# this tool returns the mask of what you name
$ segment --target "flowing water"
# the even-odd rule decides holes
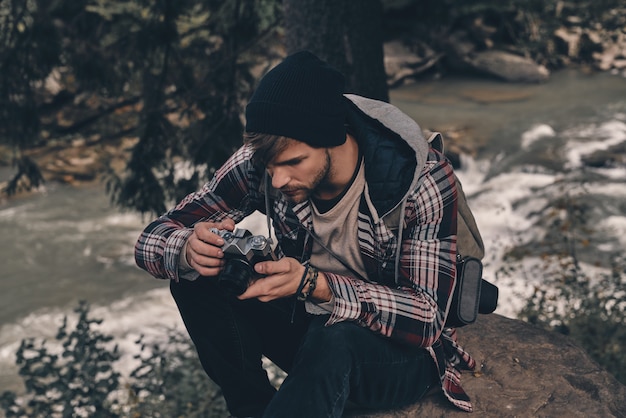
[[[498,279],[503,254],[516,245],[540,243],[544,234],[537,222],[538,216],[564,188],[570,193],[583,192],[594,208],[591,214],[597,232],[587,251],[589,259],[619,252],[626,246],[626,168],[623,163],[607,168],[585,168],[580,161],[591,152],[626,143],[626,78],[620,75],[600,74],[591,76],[569,71],[555,74],[547,84],[521,85],[474,79],[449,79],[402,87],[391,92],[392,101],[426,128],[464,127],[486,142],[474,157],[464,156],[462,168],[458,171],[484,237],[486,246],[485,275],[500,285],[501,297],[497,312],[513,317],[527,290],[541,276]],[[118,368],[127,371],[133,364],[132,355],[137,349],[134,340],[141,334],[160,335],[169,327],[183,328],[165,282],[155,279],[133,266],[133,244],[142,228],[149,220],[132,213],[122,213],[110,206],[102,187],[78,188],[48,183],[43,192],[0,203],[0,390],[20,388],[14,364],[14,353],[23,337],[53,338],[65,315],[70,314],[81,299],[92,304],[92,316],[105,319],[100,330],[115,337],[123,356]],[[4,168],[0,173],[0,180],[6,179],[10,173]]]
[[[555,265],[547,266],[541,255],[554,247],[555,240],[587,242],[576,254],[591,276],[596,265],[608,267],[608,260],[623,256],[626,239],[626,75],[595,74],[586,75],[573,71],[566,71],[554,75],[549,83],[532,85],[509,84],[483,80],[449,80],[405,87],[392,93],[392,101],[420,123],[423,128],[454,126],[463,127],[486,146],[479,148],[475,158],[464,157],[462,167],[458,173],[486,244],[485,276],[499,285],[501,293],[497,312],[507,316],[515,316],[535,285],[541,284],[546,275]],[[575,206],[585,208],[582,217],[587,224],[579,230],[560,230],[561,237],[554,238],[555,231],[546,231],[546,225],[562,222],[566,211],[562,201],[569,202],[570,209]],[[515,248],[523,249],[526,255],[517,267],[518,274],[503,275],[501,270],[513,267],[502,262],[504,254]],[[585,158],[600,150],[615,156],[616,162],[596,168],[583,164]]]

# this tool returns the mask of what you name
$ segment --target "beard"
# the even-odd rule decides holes
[[[308,200],[313,193],[319,189],[323,189],[328,182],[331,171],[331,159],[328,150],[326,150],[326,157],[324,165],[317,171],[313,177],[313,179],[309,185],[299,185],[282,188],[281,191],[286,198],[294,204],[298,204]]]

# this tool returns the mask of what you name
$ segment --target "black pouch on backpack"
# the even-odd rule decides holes
[[[467,257],[457,262],[457,282],[455,287],[451,304],[446,323],[446,327],[460,327],[474,323],[477,319],[478,313],[485,314],[491,313],[496,309],[498,296],[498,288],[482,278],[482,263],[479,259],[472,257]]]

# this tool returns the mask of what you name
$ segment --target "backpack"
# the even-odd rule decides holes
[[[479,313],[484,314],[492,313],[497,308],[498,289],[495,285],[482,278],[482,259],[484,255],[484,246],[482,238],[474,217],[469,206],[460,181],[455,174],[457,189],[457,277],[452,299],[446,321],[446,327],[461,327],[475,322]],[[437,132],[433,132],[427,140],[431,147],[444,154],[443,136]],[[392,229],[397,229],[400,223],[401,211],[397,209],[385,218],[386,226]]]
[[[455,174],[455,179],[457,187],[457,205],[458,209],[457,224],[457,278],[451,304],[446,321],[446,326],[455,327],[461,327],[475,322],[479,313],[484,314],[492,313],[497,308],[498,287],[482,278],[482,259],[484,255],[484,244],[474,217],[469,206],[460,181]],[[427,140],[433,148],[444,154],[443,136],[439,133],[434,131]]]

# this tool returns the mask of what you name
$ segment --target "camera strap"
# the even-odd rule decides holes
[[[366,282],[371,282],[370,280],[364,277],[358,272],[350,266],[348,262],[329,248],[314,231],[308,230],[307,228],[301,227],[319,246],[331,255],[356,277]]]
[[[269,193],[271,185],[268,172],[265,169],[264,174],[264,187],[265,185],[264,195],[266,215],[266,219],[268,232],[267,236],[270,242],[270,246],[272,243],[272,232],[271,227],[270,206]]]

